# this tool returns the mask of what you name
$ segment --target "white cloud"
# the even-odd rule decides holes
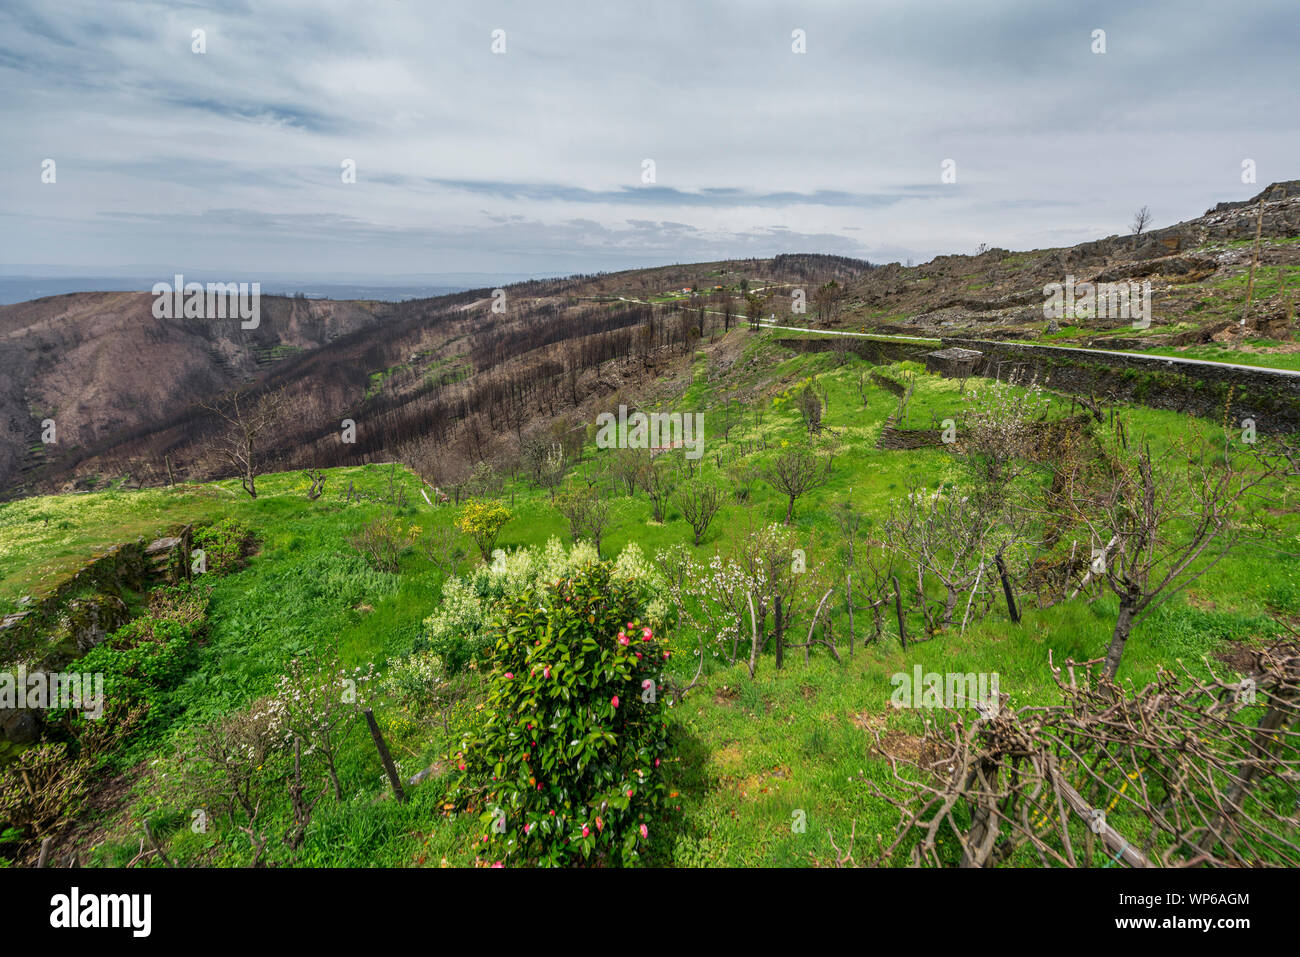
[[[1300,134],[1280,119],[1293,111],[1296,22],[1284,0],[1228,9],[1217,3],[1092,3],[1072,9],[1018,0],[991,3],[789,4],[769,2],[669,2],[632,6],[584,3],[253,0],[243,4],[11,0],[0,13],[0,211],[0,263],[55,262],[92,267],[130,261],[287,272],[345,259],[354,274],[454,269],[575,271],[785,251],[825,251],[881,259],[970,251],[980,242],[1015,248],[1079,241],[1125,229],[1133,208],[1149,203],[1162,225],[1257,191],[1237,178],[1242,157],[1258,161],[1261,183],[1291,177]],[[658,192],[641,192],[641,161],[655,159]],[[938,190],[941,160],[958,163],[958,184]],[[1091,29],[1107,28],[1108,54],[1089,53]],[[58,184],[40,185],[40,161],[58,161]],[[207,30],[207,54],[190,53],[190,30]],[[490,33],[506,29],[508,53],[490,53]],[[808,53],[789,51],[794,27],[807,31]],[[357,184],[340,183],[339,163],[357,162]]]

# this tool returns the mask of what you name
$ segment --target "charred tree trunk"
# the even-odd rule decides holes
[[[1009,614],[1013,623],[1020,623],[1020,614],[1016,603],[1014,594],[1004,562],[1002,551],[998,551],[994,558],[1002,584]]]

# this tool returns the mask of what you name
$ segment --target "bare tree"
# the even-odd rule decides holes
[[[609,521],[609,504],[596,485],[587,484],[571,486],[555,498],[555,507],[569,522],[571,537],[575,543],[587,538],[593,542],[599,555],[603,532]]]
[[[1121,431],[1103,443],[1103,464],[1097,476],[1068,475],[1064,501],[1089,533],[1093,543],[1092,576],[1103,579],[1119,600],[1119,610],[1106,657],[1105,676],[1114,679],[1133,625],[1158,601],[1184,589],[1223,559],[1241,535],[1240,519],[1248,496],[1277,472],[1276,462],[1228,440],[1220,451],[1186,438],[1174,441],[1161,457],[1154,456],[1147,441],[1132,450]]]
[[[782,668],[787,632],[797,620],[807,583],[811,580],[806,564],[807,546],[798,550],[794,531],[775,523],[750,530],[738,545],[735,560],[743,571],[747,584],[751,631],[750,676],[754,675],[759,657],[770,640],[774,643],[776,668]],[[769,612],[773,620],[771,633],[766,629]]]
[[[729,435],[731,430],[739,424],[743,417],[743,413],[736,400],[729,395],[723,401],[721,408],[721,429],[725,443],[730,441]]]
[[[557,488],[563,480],[566,469],[566,458],[562,444],[539,435],[534,435],[523,441],[521,456],[533,481],[538,487],[547,489],[553,503]]]
[[[992,575],[988,558],[994,525],[990,517],[969,497],[955,490],[936,490],[932,492],[920,487],[911,487],[903,501],[895,504],[890,516],[882,525],[882,534],[890,549],[911,564],[915,570],[917,595],[926,624],[932,632],[951,623],[960,598],[970,590],[973,599],[981,583],[987,584]],[[946,592],[938,609],[932,609],[927,598],[926,577],[937,579]]]
[[[824,321],[834,318],[838,311],[843,292],[843,288],[833,279],[827,282],[817,289],[812,297],[817,308],[818,321]]]
[[[1145,205],[1135,213],[1131,228],[1133,234],[1136,241],[1149,225],[1152,219],[1152,214],[1149,207]]]
[[[618,448],[605,453],[609,459],[607,466],[611,474],[624,486],[629,497],[634,496],[638,485],[642,483],[644,470],[649,463],[642,449],[626,448]]]
[[[869,371],[864,369],[858,373],[855,385],[864,409],[868,407],[869,403],[869,398],[872,387]]]
[[[891,573],[891,553],[882,548],[872,550],[872,542],[867,542],[861,552],[866,564],[866,575],[859,576],[858,593],[868,603],[860,608],[855,597],[854,576],[858,573],[860,552],[858,541],[863,517],[848,500],[838,503],[835,514],[843,539],[842,562],[845,584],[845,605],[849,619],[849,653],[852,658],[856,635],[855,612],[866,609],[871,612],[873,628],[871,640],[877,639],[884,633],[884,617],[890,595]]]
[[[675,499],[684,517],[692,527],[694,534],[694,544],[698,546],[703,535],[707,530],[723,501],[722,491],[715,485],[701,478],[692,478],[679,487],[675,495]]]
[[[279,426],[287,400],[285,390],[281,388],[258,396],[245,389],[236,390],[227,400],[209,405],[200,401],[200,406],[220,420],[220,428],[210,448],[235,469],[246,492],[253,498],[257,498],[256,479],[261,467],[266,440],[271,432]]]
[[[810,383],[799,393],[799,410],[809,433],[815,434],[820,433],[823,410],[822,402],[814,386]]]
[[[729,331],[735,318],[736,306],[734,297],[728,289],[724,289],[720,294],[721,303],[724,319],[724,331]]]
[[[669,501],[678,484],[680,474],[674,462],[664,455],[650,458],[641,475],[641,481],[651,501],[654,521],[661,523],[665,520]]]
[[[795,501],[807,492],[826,484],[830,475],[830,460],[821,458],[809,447],[801,445],[792,447],[779,455],[773,463],[764,470],[764,477],[776,490],[787,497],[788,503],[785,524],[790,525],[793,521]]]
[[[1008,383],[995,382],[963,398],[967,405],[963,413],[955,449],[971,471],[982,507],[999,509],[1007,499],[1008,487],[1026,466],[1036,435],[1035,425],[1046,416],[1049,400],[1034,383],[1023,389]]]
[[[760,293],[745,292],[746,310],[746,316],[751,330],[758,330],[764,313],[767,309],[768,297]]]

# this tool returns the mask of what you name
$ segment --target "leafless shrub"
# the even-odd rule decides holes
[[[1127,692],[1103,674],[1094,682],[1091,669],[1101,660],[1052,668],[1063,704],[1048,707],[998,708],[970,724],[957,712],[950,727],[931,724],[912,758],[901,758],[882,745],[904,797],[875,792],[902,812],[892,843],[882,846],[879,863],[979,867],[1036,862],[1044,866],[1087,867],[1117,862],[1133,867],[1300,866],[1300,821],[1296,816],[1295,791],[1300,779],[1300,657],[1294,644],[1254,652],[1250,674],[1234,680],[1165,671],[1138,692]]]

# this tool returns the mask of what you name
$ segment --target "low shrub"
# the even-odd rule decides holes
[[[208,572],[221,575],[236,571],[243,563],[244,558],[252,552],[256,544],[255,536],[246,524],[235,518],[227,518],[220,521],[196,527],[192,539],[192,549],[202,549]]]
[[[456,683],[449,679],[441,657],[431,649],[423,649],[402,657],[391,663],[381,687],[403,708],[418,718],[439,711],[455,697]]]
[[[365,557],[372,567],[380,572],[395,573],[399,570],[400,557],[412,546],[420,531],[417,526],[404,527],[393,515],[385,515],[366,523],[358,533],[349,537],[348,541],[355,550]]]

